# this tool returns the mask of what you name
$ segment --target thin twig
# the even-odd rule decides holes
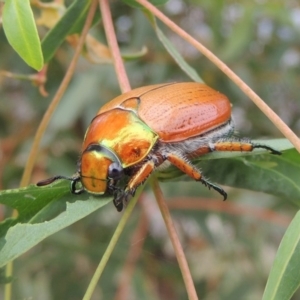
[[[294,146],[300,153],[300,140],[297,136],[282,120],[252,89],[244,82],[224,63],[209,50],[203,45],[187,33],[167,17],[160,11],[154,6],[146,0],[135,0],[147,9],[164,23],[172,30],[197,49],[220,69],[224,73],[255,103],[260,109],[271,121]]]
[[[81,53],[82,48],[84,44],[86,36],[91,25],[97,6],[97,0],[93,0],[93,1],[89,10],[86,21],[83,28],[82,32],[73,57],[68,69],[54,97],[42,119],[36,133],[31,149],[20,184],[21,187],[28,185],[35,162],[36,161],[40,143],[44,133],[57,106],[59,103],[74,73],[76,66],[78,60]]]
[[[113,235],[106,249],[96,270],[90,282],[85,294],[83,298],[83,300],[90,300],[99,280],[110,257],[124,229],[131,214],[142,191],[142,189],[138,189],[134,198],[131,199],[123,214]]]
[[[175,228],[167,205],[163,197],[162,192],[159,186],[157,178],[154,175],[151,179],[151,184],[159,207],[161,212],[168,231],[168,234],[170,238],[175,251],[176,256],[179,264],[188,295],[189,300],[194,300],[198,299],[198,298],[193,281],[184,252],[181,245]]]
[[[111,51],[118,80],[122,93],[124,93],[131,90],[130,84],[128,78],[123,62],[118,45],[112,19],[108,0],[99,0],[104,27],[108,44]]]

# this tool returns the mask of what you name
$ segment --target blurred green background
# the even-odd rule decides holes
[[[200,299],[260,299],[278,246],[289,221],[298,209],[274,196],[226,187],[230,203],[226,209],[217,194],[194,182],[162,183],[165,196],[172,201],[170,205],[191,269]],[[244,1],[192,1],[170,0],[167,4],[159,8],[180,26],[209,48],[261,96],[298,135],[300,131],[300,98],[299,94],[300,70],[300,4],[296,1]],[[15,261],[13,289],[13,299],[81,299],[97,264],[120,218],[112,204],[47,239]],[[93,299],[187,299],[179,268],[152,193],[147,187],[142,197],[143,205],[137,207],[101,279]],[[120,93],[114,69],[111,64],[92,64],[82,57],[78,64],[75,75],[54,116],[43,140],[32,178],[33,183],[56,174],[70,175],[74,173],[86,128],[102,104],[112,99]],[[64,43],[49,65],[46,87],[49,97],[42,97],[37,88],[29,81],[12,78],[0,77],[0,188],[7,189],[18,187],[36,129],[63,77],[74,52],[68,43]],[[140,10],[133,9],[116,0],[112,4],[112,12],[121,49],[123,54],[134,53],[146,45],[148,53],[137,60],[128,61],[125,65],[133,88],[145,85],[170,81],[189,81],[158,40],[148,21]],[[163,26],[160,26],[188,62],[195,68],[206,83],[229,97],[233,105],[233,114],[239,135],[257,139],[283,137],[280,133],[246,96],[203,56]],[[2,29],[0,31],[0,70],[21,74],[33,73],[9,46]],[[124,266],[130,253],[136,258],[133,275],[125,281],[128,270]],[[103,28],[101,22],[89,32],[100,41],[105,43]],[[192,200],[196,204],[189,209],[181,209]],[[40,37],[44,36],[47,30],[39,26]],[[0,217],[4,218],[9,212],[1,208]],[[216,205],[208,208],[200,198]],[[130,292],[123,292],[124,284]],[[0,299],[4,290],[0,287]],[[300,293],[293,298],[300,299]],[[36,8],[36,18],[40,14]],[[136,254],[140,246],[141,253]]]

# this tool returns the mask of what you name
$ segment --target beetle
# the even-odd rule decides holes
[[[91,122],[85,135],[77,171],[72,177],[56,176],[39,182],[38,186],[47,185],[58,179],[67,179],[71,181],[71,191],[75,194],[79,194],[85,191],[95,195],[111,194],[116,208],[121,211],[128,198],[134,194],[138,186],[142,184],[155,170],[172,164],[195,180],[220,193],[226,201],[227,194],[221,187],[207,179],[195,165],[190,160],[213,151],[245,151],[249,152],[257,148],[268,149],[273,155],[282,153],[266,145],[255,143],[250,140],[234,138],[234,125],[231,115],[231,104],[226,96],[202,83],[188,82],[181,83],[169,83],[146,86],[132,90],[117,97],[103,106]]]

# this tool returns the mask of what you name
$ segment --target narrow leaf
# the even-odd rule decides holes
[[[102,197],[94,198],[86,193],[79,196],[71,194],[67,181],[62,180],[44,187],[38,187],[34,185],[24,188],[12,190],[0,191],[0,203],[12,207],[18,211],[18,217],[14,219],[10,218],[0,223],[0,265],[3,266],[9,261],[20,255],[50,235],[66,227],[89,214],[109,202],[112,199]]]
[[[263,300],[289,300],[293,295],[300,285],[300,229],[300,210],[296,215],[285,233],[280,245],[268,279],[265,291],[263,296]]]
[[[65,13],[62,17],[57,23],[47,34],[44,38],[42,42],[42,46],[45,62],[48,62],[53,56],[56,51],[63,42],[67,36],[76,33],[80,33],[83,27],[91,2],[91,0],[84,1],[80,0],[76,0],[69,6]],[[93,21],[93,24],[99,20],[99,14],[96,14]]]
[[[9,43],[13,48],[28,65],[38,71],[42,69],[44,63],[42,54],[40,41],[34,19],[29,0],[6,0],[3,11],[2,20],[3,18],[3,28]]]
[[[134,0],[122,0],[123,2],[132,7],[137,8],[143,8],[143,6]],[[149,0],[149,2],[155,6],[159,6],[164,4],[168,2],[168,0]]]
[[[22,254],[40,242],[47,237],[64,228],[81,219],[106,204],[110,199],[101,200],[97,199],[91,199],[87,201],[77,201],[74,203],[67,203],[66,211],[55,218],[47,222],[32,224],[17,224],[9,229],[5,237],[0,239],[0,245],[3,246],[0,253],[0,268],[9,262]]]
[[[148,12],[147,11],[148,18],[149,16],[150,21],[156,32],[158,38],[168,52],[173,58],[178,65],[193,81],[198,82],[203,82],[203,81],[198,74],[194,68],[193,68],[189,65],[171,42],[163,33],[158,26],[156,20],[153,15],[152,15]]]
[[[67,183],[62,181],[55,184],[44,187],[37,187],[33,185],[23,188],[11,190],[4,190],[0,192],[0,203],[8,206],[17,210],[18,212],[18,220],[23,222],[27,222],[31,219],[41,210],[52,202],[58,200],[67,195],[70,195],[70,191]]]
[[[109,202],[110,198],[102,197],[81,201],[90,196],[86,194],[78,196],[70,194],[68,183],[63,180],[49,186],[42,187],[30,186],[25,188],[0,192],[0,203],[7,205],[18,210],[19,214],[18,219],[8,219],[0,224],[0,249],[3,248],[0,253],[0,263],[3,264],[23,253],[46,237],[76,221]],[[268,154],[264,151],[257,150],[252,153],[215,153],[202,157],[200,164],[204,174],[209,176],[211,180],[228,185],[262,191],[286,197],[299,202],[300,189],[297,181],[300,176],[300,157],[286,140],[276,140],[272,141],[259,141],[278,150],[285,150],[281,156]],[[170,170],[158,173],[161,179],[174,179],[173,168],[168,169]],[[175,169],[176,173],[182,174]]]
[[[268,193],[293,201],[296,205],[300,205],[300,187],[298,182],[300,177],[300,155],[287,140],[283,139],[277,140],[263,140],[258,142],[261,144],[266,144],[280,151],[283,151],[282,155],[275,155],[269,154],[267,150],[256,150],[252,152],[216,152],[199,157],[194,162],[201,170],[203,175],[208,178],[213,182],[230,186]],[[177,176],[177,180],[193,180],[187,176],[182,176],[181,172],[175,168],[171,167],[165,171],[160,172],[158,178],[161,180],[174,180]]]

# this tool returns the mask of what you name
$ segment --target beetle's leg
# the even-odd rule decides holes
[[[245,141],[241,140],[239,141],[222,141],[214,143],[209,145],[211,151],[235,151],[246,152],[250,152],[257,148],[265,149],[270,151],[273,154],[279,155],[282,153],[266,145],[253,143],[250,141]]]
[[[149,176],[154,170],[155,166],[155,164],[153,160],[149,160],[141,166],[137,172],[133,175],[128,184],[125,190],[125,192],[129,193],[133,195],[137,187],[143,183]]]
[[[221,194],[226,201],[227,197],[227,193],[220,187],[204,178],[200,171],[187,160],[175,154],[167,154],[166,159],[179,169],[197,181],[201,181],[204,185],[208,187],[209,189],[212,188]]]
[[[141,166],[138,170],[131,178],[127,186],[124,191],[118,193],[118,192],[115,193],[113,202],[116,208],[119,212],[122,211],[123,208],[127,201],[130,196],[134,196],[136,190],[138,186],[142,184],[149,176],[154,170],[155,164],[153,160],[149,160]]]
[[[108,186],[109,190],[109,191],[113,196],[113,201],[114,205],[119,213],[121,210],[122,212],[123,206],[124,191],[116,187],[116,186],[112,184]]]
[[[120,212],[123,210],[123,202],[124,194],[122,193],[123,194],[115,195],[113,201],[114,205],[119,213]]]
[[[272,154],[278,155],[281,155],[281,152],[269,146],[262,144],[257,144],[247,140],[223,140],[213,143],[209,143],[209,145],[200,148],[194,152],[193,152],[191,156],[194,157],[200,156],[207,153],[215,151],[225,151],[250,152],[257,148],[269,150]]]
[[[124,193],[124,189],[118,187],[118,184],[119,180],[111,179],[109,179],[107,185],[107,190],[113,197],[113,202],[118,212],[121,212],[123,209],[123,203]]]

